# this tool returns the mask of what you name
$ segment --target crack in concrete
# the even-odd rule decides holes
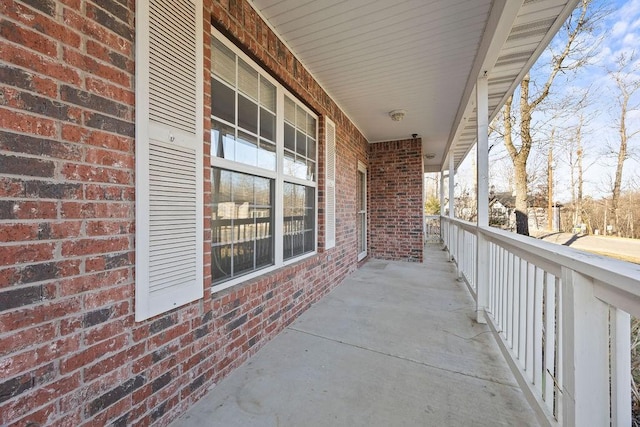
[[[333,338],[306,331],[290,326],[286,328],[286,329],[334,342],[356,348],[405,361],[423,366],[463,376],[500,385],[520,390],[517,384],[510,384],[491,378],[484,377],[450,369],[434,365],[424,362],[403,356],[385,352]]]

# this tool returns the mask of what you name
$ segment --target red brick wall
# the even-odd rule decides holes
[[[205,252],[205,298],[144,322],[134,323],[134,73],[134,0],[3,0],[0,31],[0,237],[0,424],[81,425],[165,425],[205,393],[211,384],[220,380],[356,268],[355,187],[357,160],[367,162],[367,142],[335,104],[244,1],[205,2],[205,34],[211,21],[231,35],[319,114],[328,116],[337,124],[337,186],[339,207],[337,214],[337,247],[323,252],[323,163],[319,164],[319,254],[217,294],[211,295],[210,252]],[[209,149],[209,79],[205,79],[205,154]],[[210,65],[208,48],[205,44],[205,76]],[[205,200],[210,202],[210,183],[205,181]],[[210,233],[205,234],[205,248],[210,247]]]
[[[369,213],[369,255],[375,258],[421,262],[423,258],[423,171],[421,151],[421,139],[374,143],[369,146],[369,189],[368,193]]]

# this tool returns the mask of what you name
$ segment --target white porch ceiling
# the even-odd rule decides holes
[[[486,69],[489,80],[489,109],[492,116],[496,114],[510,93],[568,15],[578,0],[308,0],[252,0],[254,7],[267,21],[296,56],[371,142],[411,138],[411,134],[418,134],[423,140],[423,154],[435,154],[433,159],[425,158],[425,170],[440,171],[448,168],[448,152],[453,154],[456,169],[475,142],[475,117],[473,92],[476,80]],[[394,123],[387,113],[396,109],[407,110],[404,120]]]

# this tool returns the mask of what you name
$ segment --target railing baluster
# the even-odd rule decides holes
[[[544,313],[544,331],[543,338],[544,342],[543,359],[543,398],[550,413],[557,415],[554,409],[554,368],[553,363],[555,358],[555,279],[553,275],[545,272],[543,309]]]
[[[545,274],[543,270],[535,267],[534,292],[534,346],[533,355],[534,353],[533,370],[534,386],[538,391],[539,395],[543,396],[543,379],[545,374],[544,370],[543,361],[544,344],[543,337],[544,320],[543,315],[543,298],[545,286]]]
[[[507,279],[505,285],[507,291],[505,305],[506,303],[506,310],[507,314],[506,319],[506,339],[508,344],[510,348],[513,348],[513,294],[514,290],[513,288],[514,262],[515,255],[509,252],[508,255],[508,264]]]
[[[519,334],[520,330],[520,261],[519,257],[514,257],[514,269],[512,281],[512,287],[513,289],[511,306],[513,307],[512,312],[512,347],[516,360],[520,358],[519,348],[520,338]]]
[[[528,316],[527,311],[527,262],[521,259],[520,261],[519,276],[519,307],[518,324],[519,328],[518,339],[518,356],[521,362],[522,369],[524,369],[526,365],[526,353],[527,331],[527,320]]]
[[[631,395],[630,391],[631,379],[631,374],[629,368],[631,361],[630,337],[631,335],[631,322],[629,314],[621,310],[614,307],[610,307],[609,320],[610,318],[610,344],[611,352],[610,356],[611,370],[611,413],[613,426],[627,426],[631,425]]]
[[[532,264],[527,262],[526,275],[527,273],[526,284],[526,331],[525,362],[524,364],[525,372],[530,383],[534,383],[534,361],[535,341],[536,339],[534,321],[535,323],[535,312],[536,308],[535,293],[536,286],[535,277],[535,266]]]
[[[562,408],[561,392],[563,384],[562,376],[563,372],[562,360],[563,348],[563,344],[562,337],[563,333],[562,328],[562,305],[561,282],[560,277],[555,277],[554,283],[555,299],[556,302],[555,307],[555,329],[554,333],[555,341],[554,368],[554,413],[559,420],[560,418],[560,408]]]

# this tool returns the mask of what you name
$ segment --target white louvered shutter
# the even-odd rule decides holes
[[[136,0],[136,270],[135,319],[140,321],[203,297],[203,29],[202,0]]]
[[[335,212],[336,194],[335,190],[336,160],[336,133],[335,124],[330,120],[325,118],[325,133],[326,155],[326,186],[325,190],[326,194],[325,215],[325,249],[333,248],[336,244],[335,239]]]

